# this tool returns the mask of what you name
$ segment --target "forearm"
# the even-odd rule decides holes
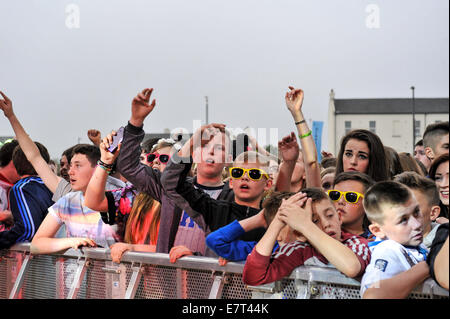
[[[352,278],[357,276],[361,271],[361,265],[359,260],[355,253],[351,249],[335,239],[331,237],[317,227],[315,224],[311,223],[308,227],[303,227],[306,229],[298,230],[307,238],[309,243],[318,251],[335,267],[345,275]]]
[[[300,140],[305,168],[307,187],[321,187],[320,171],[320,167],[318,159],[317,151],[316,146],[312,134],[308,136],[301,138],[301,137],[310,132],[310,128],[305,120],[302,112],[299,111],[292,115],[296,123],[297,122],[303,122],[296,125],[298,133]]]
[[[258,253],[263,256],[271,256],[273,251],[273,248],[277,240],[278,235],[281,230],[284,226],[284,225],[279,222],[274,220],[269,226],[267,230],[263,236],[257,244],[255,248]]]
[[[99,166],[97,166],[92,177],[91,178],[86,191],[84,198],[84,205],[95,211],[105,211],[105,207],[102,207],[102,203],[106,200],[105,193],[105,188],[108,174],[104,169]]]
[[[429,277],[429,268],[425,261],[423,261],[415,265],[410,269],[391,278],[379,281],[374,284],[364,292],[363,299],[406,299],[413,289]]]
[[[283,192],[281,191],[290,192],[291,190],[291,182],[292,176],[295,166],[295,162],[288,161],[290,162],[283,162],[280,164],[276,185],[276,191],[278,191]]]
[[[262,227],[266,227],[266,224],[264,218],[264,208],[261,212],[255,215],[245,219],[239,221],[240,226],[241,226],[244,231],[245,232]]]
[[[49,254],[62,251],[68,249],[72,247],[72,243],[71,238],[55,238],[41,237],[35,238],[31,242],[30,250],[32,254]]]
[[[448,236],[444,244],[437,255],[434,264],[434,272],[436,279],[437,282],[443,287],[448,290],[449,288],[449,239]]]

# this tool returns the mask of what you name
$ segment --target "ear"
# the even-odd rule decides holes
[[[229,188],[232,189],[233,189],[233,178],[229,178]]]
[[[439,217],[441,209],[440,210],[440,206],[432,206],[430,216],[430,220],[433,221],[434,221]]]
[[[272,179],[267,179],[266,183],[266,187],[265,185],[264,190],[269,190],[272,186],[273,182]]]
[[[435,157],[435,155],[432,149],[430,148],[432,147],[426,147],[424,150],[427,157],[428,159],[429,157],[430,161],[433,161]]]
[[[368,227],[372,234],[373,234],[377,237],[382,239],[386,238],[386,235],[381,228],[381,226],[377,223],[375,222],[368,226]]]

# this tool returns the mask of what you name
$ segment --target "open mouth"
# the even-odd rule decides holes
[[[250,190],[250,188],[247,184],[243,184],[240,186],[240,190],[246,191]]]
[[[442,197],[447,198],[449,197],[449,191],[448,190],[446,191],[442,191],[440,192],[442,196]]]
[[[204,161],[204,162],[208,164],[215,164],[215,161],[213,159],[209,158]]]

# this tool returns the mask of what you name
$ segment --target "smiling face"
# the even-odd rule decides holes
[[[444,205],[449,206],[449,161],[447,161],[442,163],[437,167],[435,177],[435,182],[437,186],[439,191],[439,195],[441,200]]]
[[[406,203],[397,205],[387,204],[382,204],[381,206],[383,213],[383,220],[382,224],[376,223],[371,224],[369,227],[373,234],[382,239],[390,239],[395,241],[402,245],[409,246],[418,246],[423,240],[423,217],[421,213],[419,205],[415,197],[412,195]]]
[[[358,171],[363,173],[367,172],[369,165],[369,158],[370,152],[367,142],[356,139],[349,139],[345,146],[343,154],[343,172],[352,171]]]
[[[361,196],[356,203],[350,203],[345,200],[344,196],[341,196],[337,202],[334,202],[337,212],[342,215],[343,228],[348,227],[352,229],[361,227],[361,231],[362,230],[365,211],[363,205],[363,199]],[[364,185],[360,182],[352,180],[347,180],[339,183],[335,185],[333,189],[343,192],[357,192],[364,195],[365,190]]]
[[[92,166],[85,154],[77,153],[72,157],[71,162],[70,168],[68,173],[70,178],[70,183],[73,191],[81,191],[85,193],[90,180],[96,168]]]

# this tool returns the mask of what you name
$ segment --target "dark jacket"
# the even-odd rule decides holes
[[[192,164],[192,158],[181,158],[175,153],[169,161],[161,180],[167,196],[171,197],[177,205],[185,210],[191,218],[195,220],[199,226],[203,228],[207,234],[229,224],[235,220],[241,220],[257,214],[260,210],[251,207],[240,205],[233,201],[232,202],[219,199],[214,199],[200,189],[196,189],[192,184],[186,180]],[[247,241],[259,241],[266,230],[263,228],[259,228],[244,234],[240,239]]]
[[[117,170],[141,192],[145,192],[161,203],[160,222],[156,251],[162,253],[168,253],[173,246],[182,214],[182,209],[176,205],[174,201],[169,198],[163,189],[161,182],[161,173],[141,163],[140,159],[141,150],[140,145],[145,135],[143,128],[134,126],[129,123],[125,128],[121,149],[117,163]],[[234,198],[232,190],[226,184],[219,198],[225,199]],[[200,219],[193,219],[200,226],[204,222]]]

